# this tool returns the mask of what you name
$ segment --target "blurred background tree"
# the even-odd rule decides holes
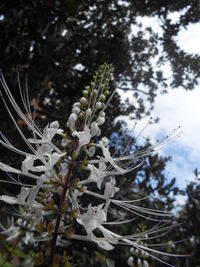
[[[113,136],[114,131],[118,136],[125,136],[122,128],[123,122],[115,123],[115,118],[119,115],[126,115],[131,113],[133,118],[139,119],[148,115],[153,106],[155,98],[158,93],[165,93],[169,90],[179,88],[191,90],[197,85],[200,74],[200,65],[199,56],[188,54],[176,44],[176,38],[182,28],[199,21],[199,0],[168,1],[158,0],[140,1],[122,0],[116,1],[110,0],[102,1],[88,0],[90,1],[70,0],[53,1],[35,0],[30,1],[20,0],[15,1],[7,0],[0,0],[0,64],[10,88],[16,100],[20,100],[17,83],[16,66],[18,66],[21,79],[23,82],[27,73],[28,79],[30,99],[33,105],[37,103],[36,118],[39,124],[51,120],[58,119],[63,127],[70,112],[73,102],[80,97],[82,89],[89,83],[96,69],[104,62],[112,63],[115,69],[114,76],[111,86],[112,91],[116,86],[123,91],[132,90],[135,100],[134,106],[129,103],[123,104],[120,99],[120,94],[116,93],[107,112],[107,119],[104,129],[104,135]],[[140,195],[148,195],[163,186],[156,194],[157,200],[144,202],[143,205],[153,208],[172,210],[174,206],[174,196],[180,191],[175,186],[175,179],[167,181],[164,171],[166,163],[169,159],[155,155],[144,158],[144,165],[137,169],[134,173],[120,179],[120,185],[123,189],[122,193],[130,199]],[[77,242],[68,252],[79,266],[101,266],[100,255],[92,244],[83,247],[81,243]],[[8,116],[1,100],[0,112],[1,130],[20,146],[22,145],[21,140],[15,140],[15,129],[7,120]],[[162,29],[162,34],[158,34],[151,24],[144,29],[137,18],[150,17],[157,17]],[[124,253],[121,247],[112,252],[112,257],[115,261],[117,266],[125,266],[129,254],[128,250]],[[188,201],[181,214],[188,212],[186,218],[191,218],[189,214],[194,208],[194,202],[191,201],[189,192],[193,189],[188,186],[186,193],[188,197]],[[1,148],[1,161],[19,163],[19,158],[13,154],[12,159],[6,150]],[[185,251],[185,242],[182,246],[182,252],[192,249],[197,250],[198,241],[193,242],[188,241],[188,246]],[[169,82],[166,77],[163,68],[164,64],[169,64],[172,71],[172,76]],[[168,17],[171,12],[182,12],[179,21],[175,23]],[[182,228],[188,238],[192,233],[183,224]],[[153,261],[151,266],[163,266]],[[196,262],[192,262],[194,267],[200,261],[196,257]],[[112,139],[113,149],[116,149],[115,140]],[[133,231],[137,230],[136,225],[132,224]],[[177,229],[176,239],[180,239],[179,233]],[[5,190],[5,185],[1,186],[1,191]],[[189,229],[193,229],[193,225],[188,225]],[[120,231],[127,232],[126,227]],[[159,241],[166,242],[165,237]],[[200,219],[196,220],[196,228]],[[197,189],[197,201],[199,197]],[[137,25],[138,31],[134,30]],[[11,190],[16,190],[13,186]]]

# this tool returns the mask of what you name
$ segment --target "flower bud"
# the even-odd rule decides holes
[[[73,107],[77,107],[75,106],[80,107],[80,102],[75,102],[73,105]]]
[[[137,248],[135,251],[135,255],[139,256],[137,255],[139,255],[139,250]]]
[[[17,218],[17,223],[20,227],[22,224],[22,219],[20,218],[18,220]]]
[[[103,94],[99,97],[99,101],[103,101],[101,102],[105,101],[105,97],[106,98],[104,94]]]
[[[96,87],[95,86],[95,83],[93,82],[90,83],[92,88]]]
[[[89,90],[83,90],[83,96],[86,97],[87,97],[89,92],[87,91]]]
[[[149,267],[149,265],[147,261],[145,259],[143,262],[143,267]]]
[[[86,113],[86,117],[87,117],[91,116],[92,112],[90,108],[88,109],[87,109],[85,113]]]
[[[94,121],[91,125],[91,132],[90,130],[91,137],[96,136],[97,133],[99,129],[98,124],[95,122]]]
[[[80,108],[78,106],[74,106],[76,107],[73,107],[72,112],[73,113],[77,114],[77,116],[80,112]]]
[[[54,121],[50,123],[50,127],[48,128],[58,129],[59,127],[59,122],[58,121]]]
[[[127,263],[129,266],[133,266],[134,264],[134,259],[131,255],[131,257],[129,257]]]
[[[96,136],[100,136],[101,134],[101,130],[98,128],[96,135]]]
[[[107,147],[109,143],[109,142],[108,138],[104,137],[101,139],[101,141],[105,147]],[[132,254],[131,249],[133,249],[134,252],[134,248],[132,248],[131,247],[130,251]]]
[[[96,105],[96,109],[101,109],[102,107],[102,103],[101,102],[97,102]]]
[[[88,101],[87,100],[85,97],[83,97],[80,99],[80,103],[83,104],[87,104]]]
[[[73,113],[69,116],[69,118],[67,124],[67,125],[71,130],[73,126],[74,126],[77,119],[77,114]]]
[[[97,89],[93,90],[92,95],[92,97],[95,97],[97,94],[97,90],[95,90]]]
[[[105,112],[104,111],[100,111],[99,114],[99,116],[104,117],[105,117]]]
[[[105,121],[105,118],[101,116],[97,118],[97,122],[99,126],[103,125]]]
[[[109,89],[108,91],[107,89],[104,93],[105,96],[109,95],[110,93]]]
[[[137,267],[142,267],[142,262],[140,258],[138,258],[137,261]]]
[[[132,247],[130,248],[130,253],[134,255],[135,249]],[[102,140],[101,140],[103,142]],[[103,138],[102,138],[103,139]],[[103,144],[104,144],[104,143]],[[105,146],[105,145],[104,145]]]
[[[146,250],[144,253],[144,258],[148,258],[149,254]]]

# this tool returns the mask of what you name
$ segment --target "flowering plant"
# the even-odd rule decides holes
[[[7,224],[0,223],[1,235],[5,237],[7,242],[16,241],[15,246],[22,249],[27,246],[34,250],[41,243],[40,251],[35,258],[35,265],[41,265],[44,261],[50,266],[70,266],[70,262],[65,253],[62,258],[56,257],[56,247],[66,247],[74,240],[96,243],[98,247],[108,251],[120,244],[130,245],[133,253],[143,255],[144,260],[138,259],[137,266],[148,267],[147,257],[152,257],[162,262],[154,253],[169,255],[163,252],[157,251],[149,247],[147,242],[170,230],[172,226],[165,226],[172,216],[170,212],[155,210],[141,207],[137,204],[143,199],[125,201],[117,197],[121,189],[117,185],[117,177],[132,171],[142,164],[142,158],[155,152],[173,139],[176,131],[172,131],[167,137],[146,148],[141,151],[133,152],[126,150],[118,157],[110,154],[109,147],[109,140],[101,134],[101,127],[105,121],[105,111],[111,101],[114,91],[110,96],[109,85],[113,69],[111,65],[103,64],[95,74],[90,85],[83,90],[83,97],[73,105],[72,112],[66,124],[66,129],[61,129],[58,121],[54,121],[49,124],[41,131],[36,124],[29,105],[27,96],[24,97],[20,88],[20,91],[26,116],[13,97],[1,72],[1,82],[4,92],[17,114],[25,123],[33,135],[29,138],[26,137],[16,121],[2,93],[2,98],[9,114],[19,133],[30,152],[23,151],[16,147],[1,133],[1,145],[25,157],[19,169],[11,167],[0,161],[0,169],[10,174],[8,182],[20,186],[20,191],[15,196],[1,195],[0,200],[17,208]],[[158,222],[154,228],[125,236],[110,230],[111,226],[128,223],[132,223],[136,216]],[[118,208],[123,209],[124,213],[130,213],[133,219],[126,219],[125,215],[118,220],[110,221],[108,215]],[[134,266],[134,261],[132,256],[128,261],[129,266]]]

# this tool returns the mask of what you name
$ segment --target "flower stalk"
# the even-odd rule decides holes
[[[49,259],[49,263],[52,264],[53,262],[56,246],[57,236],[58,238],[58,233],[62,216],[62,207],[66,197],[66,193],[69,185],[70,183],[70,178],[72,173],[73,167],[72,162],[71,164],[70,162],[68,171],[65,177],[64,178],[65,183],[64,184],[63,190],[60,201],[59,207],[57,212],[56,219],[55,227],[53,233],[51,244],[50,255]]]

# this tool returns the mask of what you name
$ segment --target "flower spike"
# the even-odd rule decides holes
[[[121,200],[120,189],[118,179],[142,165],[144,157],[153,154],[173,141],[179,134],[179,128],[172,131],[164,139],[146,147],[142,150],[132,152],[132,140],[138,139],[130,136],[124,141],[123,153],[119,156],[110,152],[109,140],[103,134],[102,127],[106,119],[106,110],[116,90],[111,93],[109,89],[109,82],[112,78],[113,66],[104,63],[95,74],[91,83],[83,91],[83,96],[74,104],[65,129],[61,129],[58,121],[54,121],[46,125],[43,130],[38,127],[32,114],[29,99],[27,86],[24,94],[20,84],[19,73],[18,75],[19,89],[25,114],[17,103],[8,87],[2,73],[0,73],[0,81],[2,85],[1,96],[10,117],[29,151],[24,151],[14,146],[5,135],[1,132],[0,144],[23,157],[20,167],[14,168],[0,161],[0,169],[7,173],[12,173],[8,182],[19,185],[15,196],[0,195],[0,200],[8,205],[14,205],[16,212],[6,226],[0,223],[1,234],[5,236],[8,242],[16,239],[16,246],[23,248],[30,246],[35,249],[37,242],[44,243],[44,248],[48,247],[47,260],[51,266],[54,261],[57,246],[66,246],[75,239],[93,243],[105,250],[111,250],[122,244],[133,247],[133,251],[140,252],[144,255],[152,257],[167,265],[172,266],[158,258],[155,254],[171,256],[170,254],[156,250],[150,246],[150,242],[169,232],[173,227],[169,225],[173,218],[173,214],[167,211],[162,211],[144,207],[144,202],[151,199],[151,195],[144,196],[137,199],[129,200]],[[155,226],[141,231],[124,236],[115,232],[115,227],[124,224],[136,224],[136,218],[155,222]],[[18,124],[11,110],[10,105],[31,132],[31,136],[26,136]],[[138,259],[137,266],[149,267],[146,258],[142,261]],[[132,255],[128,261],[129,266],[135,264]],[[149,120],[139,135],[143,132],[150,122]]]

